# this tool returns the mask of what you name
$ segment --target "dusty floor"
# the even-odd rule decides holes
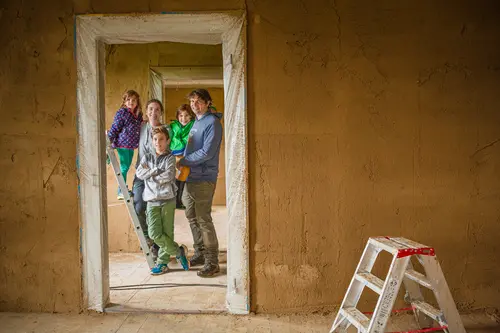
[[[48,333],[57,332],[80,333],[143,333],[188,332],[192,333],[233,332],[265,333],[270,332],[318,332],[327,333],[335,315],[256,315],[242,316],[220,315],[175,315],[153,314],[84,314],[80,315],[0,313],[0,333]],[[462,317],[468,333],[487,333],[500,332],[500,326],[493,319],[481,314],[475,314]],[[401,331],[412,327],[412,316],[406,315],[395,318],[388,331]]]
[[[213,278],[201,278],[196,275],[196,271],[202,267],[195,267],[188,271],[183,271],[178,263],[172,261],[168,266],[173,270],[166,274],[158,276],[151,276],[146,262],[141,254],[110,253],[110,299],[113,304],[106,311],[159,311],[220,312],[226,310],[225,302],[226,286],[226,264],[221,262],[221,274]]]
[[[227,250],[227,223],[228,219],[227,210],[226,206],[212,206],[212,217],[217,234],[219,243],[219,250]],[[193,246],[193,240],[190,227],[185,214],[184,210],[176,210],[175,217],[175,240],[180,244],[185,244],[191,250]]]

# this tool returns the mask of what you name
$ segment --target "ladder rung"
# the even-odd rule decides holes
[[[412,301],[412,306],[417,310],[425,314],[436,321],[440,323],[443,323],[442,314],[439,310],[435,309],[434,307],[427,303],[422,301],[414,301],[413,303]]]
[[[428,246],[424,245],[408,239],[400,237],[396,237],[392,238],[391,236],[391,240],[400,244],[406,247],[411,248],[417,249],[422,248],[428,248]]]
[[[122,174],[120,170],[119,163],[116,157],[116,155],[110,144],[109,138],[106,131],[106,151],[111,165],[116,176],[116,179],[124,197],[126,203],[125,205],[127,209],[133,225],[135,229],[136,234],[139,240],[141,250],[145,256],[147,262],[149,267],[153,268],[155,263],[154,262],[152,256],[149,251],[149,247],[140,226],[140,222],[136,213],[133,203],[133,199],[128,190],[124,179]]]
[[[376,247],[391,253],[392,254],[397,254],[399,250],[402,250],[408,248],[404,246],[391,240],[384,237],[372,237],[368,240],[372,245]]]
[[[357,280],[364,284],[375,292],[379,294],[381,294],[384,282],[379,278],[371,273],[362,271],[362,272],[356,274],[355,276]]]
[[[418,283],[423,286],[432,290],[433,288],[431,283],[429,279],[424,275],[414,270],[410,269],[409,269],[405,272],[405,276],[410,279]]]
[[[357,309],[353,307],[347,307],[349,308],[342,309],[340,310],[341,314],[342,315],[347,318],[347,320],[359,330],[363,333],[367,331],[370,321],[371,320],[367,317]]]

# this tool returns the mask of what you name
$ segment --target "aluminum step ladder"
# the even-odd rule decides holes
[[[106,134],[106,151],[108,156],[117,180],[120,189],[123,195],[125,203],[137,236],[139,240],[141,249],[150,268],[153,268],[155,264],[144,234],[134,207],[133,199],[130,195],[124,179],[121,172],[119,163],[116,157],[115,150],[111,146],[107,133]]]
[[[449,333],[466,333],[460,317],[433,248],[399,237],[371,237],[368,241],[342,303],[341,307],[333,323],[330,333],[346,332],[350,325],[356,326],[358,333],[384,333],[397,296],[402,284],[406,290],[405,301],[410,303],[418,325],[422,328],[429,328],[435,320],[440,327],[436,329]],[[370,319],[356,308],[358,302],[365,286],[380,295],[375,308]],[[371,272],[378,255],[382,251],[386,251],[392,254],[393,258],[385,282]],[[432,290],[439,306],[439,310],[424,301],[421,291],[420,285]],[[425,270],[425,275],[414,270],[410,260],[415,255]]]

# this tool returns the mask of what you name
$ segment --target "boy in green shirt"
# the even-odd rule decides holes
[[[170,149],[175,157],[179,160],[184,155],[184,151],[188,140],[190,131],[194,123],[195,116],[191,108],[188,104],[183,104],[177,108],[176,120],[175,120],[170,123],[172,138],[170,145]],[[185,208],[181,200],[185,182],[178,179],[177,178],[176,183],[178,190],[176,200],[176,208],[179,209],[186,209]]]

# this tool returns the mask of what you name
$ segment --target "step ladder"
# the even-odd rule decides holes
[[[124,179],[121,172],[119,163],[116,157],[115,150],[111,146],[107,133],[106,134],[106,151],[108,156],[117,180],[120,189],[123,195],[125,203],[137,236],[139,240],[141,249],[150,268],[153,268],[155,264],[151,253],[138,218],[137,214],[136,214],[132,197],[130,196]]]
[[[403,284],[406,290],[405,301],[411,304],[409,310],[413,310],[418,325],[423,329],[415,332],[427,332],[438,330],[450,333],[466,333],[460,317],[437,259],[433,248],[399,237],[371,237],[368,241],[366,246],[338,313],[331,328],[330,333],[346,332],[350,325],[356,327],[359,333],[384,333],[385,329],[399,290]],[[365,286],[380,295],[375,308],[370,319],[356,308],[358,302]],[[385,281],[370,273],[380,251],[386,251],[392,254],[393,258]],[[440,310],[425,302],[419,286],[425,287],[433,291]],[[425,275],[414,270],[410,260],[415,255],[425,270]],[[434,321],[438,323],[439,328],[430,328]]]

